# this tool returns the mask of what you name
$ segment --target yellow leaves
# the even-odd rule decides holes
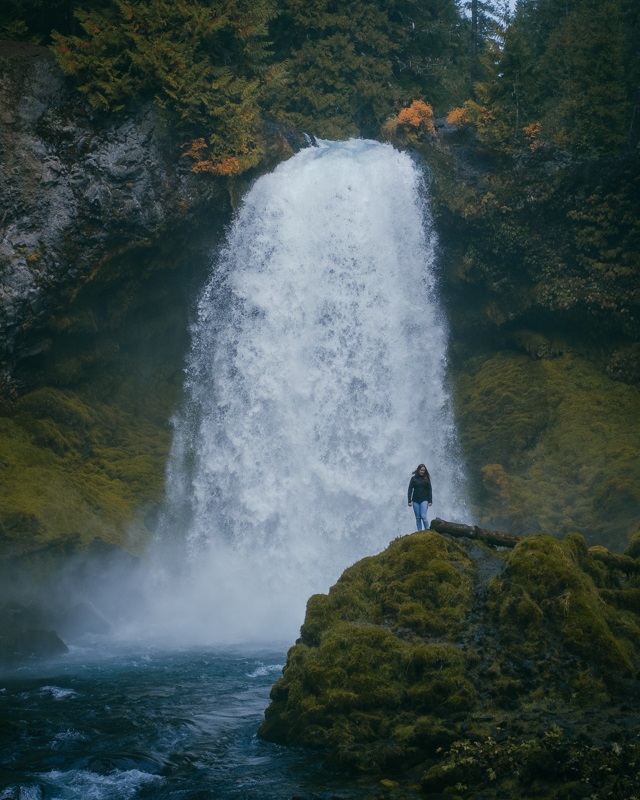
[[[401,110],[398,115],[398,124],[404,126],[412,128],[417,132],[426,132],[435,135],[435,128],[433,122],[433,109],[431,105],[421,100],[417,100],[412,102],[410,106]]]
[[[184,154],[183,152],[183,157],[199,158],[200,152],[208,147],[208,145],[203,137],[196,139],[192,140],[188,150]],[[187,148],[187,145],[182,146]]]
[[[523,132],[527,138],[533,140],[537,138],[541,130],[541,122],[532,122],[527,125],[523,128]]]
[[[533,152],[540,147],[544,146],[545,142],[538,139],[542,126],[540,122],[536,121],[527,125],[522,129],[525,137],[529,142],[529,149]]]
[[[249,152],[249,148],[243,158],[236,155],[225,155],[217,157],[211,152],[210,146],[203,137],[192,140],[191,145],[183,145],[186,149],[182,156],[194,159],[191,169],[193,173],[207,173],[219,176],[229,177],[241,174],[248,168],[255,165],[255,153]]]
[[[239,175],[242,171],[239,159],[234,156],[230,156],[218,162],[214,162],[210,160],[198,161],[192,167],[192,171],[196,173],[207,172],[217,175],[224,176]]]
[[[470,115],[469,117],[468,109],[463,106],[454,108],[450,111],[446,117],[446,122],[449,124],[455,125],[459,127],[463,127],[471,122]]]
[[[434,116],[432,106],[427,102],[420,100],[415,100],[408,106],[401,109],[397,116],[387,119],[381,129],[382,136],[387,139],[392,140],[399,137],[407,141],[416,143],[426,136],[435,136]]]
[[[462,107],[453,108],[447,115],[446,122],[462,127],[466,125],[472,125],[478,129],[489,125],[495,120],[495,115],[492,109],[485,105],[480,104],[474,101],[466,100]]]

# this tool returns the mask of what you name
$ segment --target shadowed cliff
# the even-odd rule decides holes
[[[163,492],[164,467],[170,442],[169,418],[180,396],[191,303],[231,205],[225,181],[201,180],[180,157],[180,144],[158,110],[147,104],[131,114],[114,117],[91,110],[60,71],[48,49],[8,41],[0,45],[0,83],[2,174],[4,190],[0,199],[0,467],[3,477],[0,492],[0,552],[11,572],[14,556],[33,553],[46,562],[56,551],[63,561],[70,550],[98,539],[139,551],[152,527]]]

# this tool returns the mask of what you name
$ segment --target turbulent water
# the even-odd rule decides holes
[[[186,401],[175,422],[175,439],[168,472],[167,506],[152,565],[128,586],[117,576],[122,610],[113,639],[77,644],[69,655],[53,663],[31,666],[0,677],[0,800],[198,800],[277,800],[294,797],[358,797],[352,778],[329,778],[310,755],[259,741],[256,737],[271,686],[284,663],[286,648],[297,637],[307,598],[316,591],[326,591],[352,561],[383,549],[391,539],[416,529],[405,495],[411,471],[423,460],[429,466],[434,489],[433,512],[441,517],[466,519],[454,431],[445,381],[446,333],[434,278],[434,238],[423,176],[409,156],[375,142],[353,141],[311,146],[256,182],[235,217],[225,243],[213,260],[210,279],[200,299],[186,375]]]
[[[340,790],[340,777],[324,775],[315,756],[263,742],[256,737],[270,687],[283,665],[284,649],[197,648],[168,651],[148,646],[90,643],[74,647],[66,658],[46,665],[31,666],[0,677],[0,800],[197,800],[202,797],[223,800],[288,800],[292,797],[355,797]]]
[[[190,565],[178,617],[180,630],[205,631],[211,637],[295,636],[310,593],[327,590],[349,563],[383,548],[393,538],[416,528],[405,498],[410,474],[420,461],[428,464],[434,488],[433,513],[445,518],[460,518],[463,503],[453,425],[445,383],[446,335],[434,277],[434,237],[423,175],[408,155],[376,142],[356,140],[340,143],[318,142],[257,181],[247,196],[212,267],[212,275],[199,303],[187,373],[187,401],[177,420],[169,478],[169,508],[163,535],[187,548]]]

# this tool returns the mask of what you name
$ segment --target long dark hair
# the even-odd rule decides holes
[[[427,468],[425,464],[419,464],[415,471],[413,472],[413,476],[418,477],[423,477],[426,482],[427,480],[430,484],[430,476]],[[422,468],[426,469],[425,470],[425,476],[420,476],[418,471]]]

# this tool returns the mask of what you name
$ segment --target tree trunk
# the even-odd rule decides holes
[[[478,44],[478,0],[471,0],[471,17],[472,23],[471,27],[472,29],[471,34],[472,36],[471,51],[472,58],[474,61],[478,54],[479,49]]]
[[[482,541],[490,545],[513,548],[527,537],[507,532],[496,531],[463,524],[450,522],[436,518],[430,522],[430,529],[442,534],[446,534],[459,538],[467,538]],[[591,557],[601,562],[611,569],[615,569],[631,575],[640,573],[640,560],[631,556],[612,553],[606,548],[602,546],[591,546],[588,551]]]
[[[443,534],[447,534],[452,536],[479,540],[492,545],[512,548],[526,537],[511,533],[484,529],[477,526],[470,526],[458,523],[449,522],[436,518],[430,522],[430,529]]]

